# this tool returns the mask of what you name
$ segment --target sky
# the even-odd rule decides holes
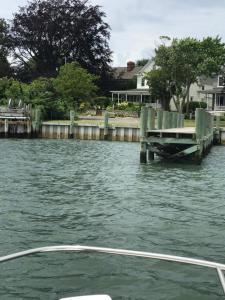
[[[166,35],[172,38],[181,38],[189,36],[198,38],[202,38],[208,36],[215,36],[219,35],[225,42],[225,0],[155,0],[89,0],[90,4],[99,5],[106,14],[106,22],[110,25],[111,29],[110,47],[113,52],[113,66],[125,66],[128,60],[134,61],[144,58],[151,58],[154,54],[154,50],[160,42],[159,36]],[[17,11],[18,7],[26,4],[28,0],[0,0],[0,16],[11,20],[12,14]]]

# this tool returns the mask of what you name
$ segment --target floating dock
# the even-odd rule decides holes
[[[201,163],[202,159],[208,152],[213,144],[214,143],[221,143],[221,137],[220,129],[214,126],[214,116],[203,109],[196,109],[195,122],[195,127],[184,127],[184,116],[175,112],[159,111],[157,113],[151,108],[143,107],[141,112],[140,125],[140,141],[141,143],[140,158],[141,163],[145,163],[149,160],[154,160],[155,155],[168,160],[177,161],[191,161],[198,164]]]

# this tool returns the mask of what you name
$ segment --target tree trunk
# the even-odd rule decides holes
[[[161,103],[162,105],[162,109],[166,111],[169,111],[170,109],[170,99],[164,98],[163,98]]]
[[[189,110],[189,106],[190,100],[189,102],[190,98],[189,100],[190,92],[190,85],[188,85],[187,90],[187,96],[186,109],[186,114],[188,114]]]

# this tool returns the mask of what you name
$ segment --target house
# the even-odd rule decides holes
[[[117,68],[116,75],[117,73],[117,78],[123,78],[125,79],[133,77],[131,76],[136,76],[136,89],[118,90],[111,91],[112,97],[112,101],[117,101],[119,102],[124,101],[140,103],[148,103],[152,106],[156,108],[160,108],[160,99],[157,100],[151,99],[149,92],[149,87],[145,78],[145,73],[149,72],[153,67],[153,63],[150,59],[145,66],[141,67],[135,67],[135,65],[132,61],[127,63],[127,68]],[[212,78],[201,77],[197,83],[191,85],[189,94],[189,98],[190,102],[194,101],[205,102],[207,103],[207,110],[215,112],[225,112],[225,76],[221,75],[214,75]],[[175,111],[175,106],[172,100],[171,103],[171,109]]]
[[[136,67],[134,62],[128,62],[127,65],[127,69],[125,72],[125,68],[117,68],[116,74],[122,74],[117,78],[126,78],[131,75],[136,77],[136,89],[119,90],[115,90],[111,91],[112,97],[112,101],[119,101],[117,102],[125,101],[139,103],[152,103],[149,92],[149,88],[147,84],[147,82],[144,78],[146,72],[148,72],[152,69],[153,65],[153,63],[150,59],[149,61],[145,66],[141,67]]]

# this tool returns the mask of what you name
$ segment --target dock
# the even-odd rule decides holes
[[[194,163],[200,164],[204,156],[207,154],[214,143],[220,143],[221,139],[220,129],[214,126],[214,116],[205,110],[200,108],[196,109],[195,118],[195,127],[184,127],[184,115],[176,112],[160,111],[162,110],[156,112],[153,108],[143,107],[142,106],[140,122],[140,142],[141,146],[140,153],[140,159],[141,163],[145,163],[148,161],[154,160],[155,155],[167,160],[178,161],[190,161]]]

